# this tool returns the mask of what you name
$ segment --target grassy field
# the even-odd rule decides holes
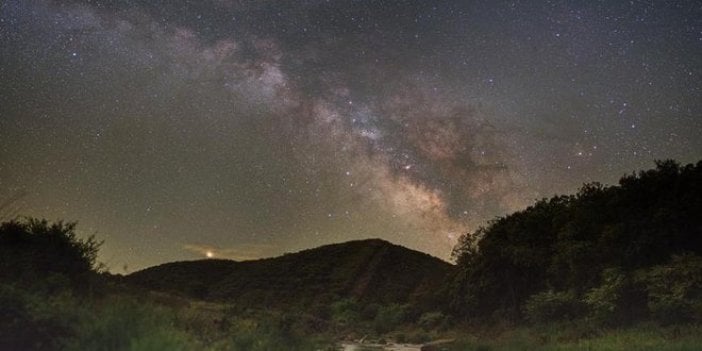
[[[605,350],[618,351],[622,350],[681,351],[702,350],[702,326],[696,325],[661,327],[654,324],[645,324],[627,328],[595,331],[589,330],[583,335],[577,335],[583,332],[583,328],[556,326],[528,328],[521,328],[503,331],[497,335],[465,336],[457,335],[458,341],[447,350],[454,351],[518,351],[527,350],[568,351]]]
[[[6,312],[0,337],[6,343],[13,338],[26,349],[47,350],[125,350],[144,351],[173,350],[252,351],[338,350],[341,340],[352,340],[366,336],[374,342],[421,343],[438,339],[453,338],[456,342],[439,350],[460,351],[564,350],[702,350],[702,325],[682,325],[662,327],[652,323],[621,329],[596,329],[584,322],[523,328],[484,328],[480,329],[447,325],[433,328],[422,327],[410,321],[397,325],[392,329],[374,332],[378,327],[359,320],[354,326],[345,325],[346,321],[322,320],[314,315],[291,311],[253,310],[239,306],[203,302],[157,293],[113,292],[107,295],[85,299],[67,293],[50,296],[6,287],[0,292],[0,309]],[[22,331],[35,333],[20,341]]]

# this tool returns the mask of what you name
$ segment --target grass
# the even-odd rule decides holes
[[[333,343],[332,339],[309,329],[302,321],[282,312],[257,310],[251,311],[237,309],[225,304],[214,304],[140,292],[124,292],[84,298],[74,296],[68,291],[51,297],[34,292],[0,285],[0,313],[4,316],[0,320],[0,350],[33,350],[156,351],[202,350],[207,351],[285,351],[327,350]]]
[[[616,351],[636,350],[641,351],[677,351],[698,350],[702,349],[702,326],[698,325],[667,327],[662,327],[652,324],[644,324],[624,329],[619,329],[598,331],[595,335],[577,336],[582,330],[573,330],[573,326],[554,326],[531,328],[520,328],[506,331],[494,336],[469,337],[459,336],[458,341],[448,349],[451,351],[514,351],[533,350],[556,351],[587,351],[591,350]]]
[[[149,301],[138,301],[131,297],[110,298],[92,307],[95,313],[83,319],[67,350],[131,350],[135,351],[166,350],[250,351],[303,350],[319,350],[331,343],[323,337],[303,334],[304,329],[297,321],[282,313],[258,311],[241,314],[231,314],[228,306],[197,302],[183,302],[183,304],[166,306]]]
[[[353,335],[359,336],[368,335],[370,340],[385,340],[403,343],[419,343],[437,339],[452,338],[458,340],[447,351],[479,351],[556,350],[570,351],[591,350],[644,350],[681,351],[702,349],[702,325],[685,325],[662,327],[652,323],[639,325],[624,329],[606,329],[596,328],[583,322],[554,324],[522,328],[495,328],[482,330],[454,327],[421,328],[416,325],[398,325],[384,333],[374,333],[374,320],[358,321],[355,325],[340,328],[311,315],[271,310],[251,309],[241,306],[196,301],[163,294],[124,291],[86,298],[77,297],[67,292],[48,296],[29,291],[5,287],[0,290],[0,312],[9,317],[0,321],[0,349],[44,350],[83,350],[110,351],[125,350],[142,351],[179,350],[230,351],[278,351],[334,350],[335,341]]]

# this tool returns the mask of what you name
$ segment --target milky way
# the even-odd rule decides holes
[[[95,234],[105,242],[100,259],[115,273],[164,262],[212,256],[249,260],[345,240],[379,237],[447,259],[458,236],[543,197],[576,191],[583,182],[615,183],[621,175],[652,166],[655,159],[673,158],[686,163],[702,158],[702,7],[697,1],[668,3],[567,1],[537,3],[450,1],[91,1],[9,0],[0,5],[0,193],[4,217],[14,213],[79,222],[80,235]]]

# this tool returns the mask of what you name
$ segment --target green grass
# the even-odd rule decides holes
[[[468,337],[459,337],[457,342],[448,349],[452,351],[511,351],[534,350],[557,351],[585,351],[589,350],[618,351],[632,350],[643,351],[673,351],[702,350],[702,326],[696,325],[669,327],[661,327],[651,324],[633,327],[625,329],[600,331],[593,335],[577,337],[582,330],[575,330],[571,327],[560,327],[556,326],[536,328],[521,328],[507,331],[494,336]]]
[[[91,308],[93,312],[81,319],[67,350],[83,350],[110,351],[124,350],[141,351],[176,350],[239,351],[273,351],[320,350],[330,343],[325,337],[308,333],[298,321],[283,313],[259,311],[237,314],[231,313],[229,306],[196,302],[174,302],[168,306],[157,303],[147,298],[140,301],[131,296],[107,299],[96,304]]]
[[[212,351],[287,351],[326,350],[333,345],[332,339],[309,328],[303,319],[281,312],[258,310],[241,310],[225,304],[216,304],[194,301],[157,294],[125,292],[85,298],[73,296],[69,291],[55,296],[48,296],[25,290],[0,285],[0,313],[3,317],[0,321],[0,350],[28,350],[163,351],[195,350]]]
[[[88,297],[77,297],[67,292],[48,296],[27,290],[4,287],[0,283],[0,309],[7,318],[0,321],[0,341],[7,343],[8,338],[15,338],[17,347],[4,349],[49,350],[143,351],[178,350],[231,351],[280,351],[334,350],[334,340],[368,335],[370,340],[383,340],[414,343],[454,337],[458,341],[448,349],[454,351],[581,350],[702,350],[702,325],[683,325],[664,327],[651,323],[624,329],[601,329],[584,322],[562,323],[524,328],[494,328],[481,330],[466,328],[421,328],[416,325],[399,325],[383,334],[376,333],[373,325],[374,319],[358,321],[354,326],[338,326],[302,312],[249,309],[243,306],[202,302],[161,294],[116,290],[107,295]]]

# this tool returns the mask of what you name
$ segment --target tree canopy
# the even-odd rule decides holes
[[[99,269],[96,259],[101,242],[90,236],[85,239],[78,238],[75,232],[76,223],[55,222],[50,224],[48,221],[31,218],[13,220],[0,224],[0,277],[3,281],[24,285],[45,280],[52,277],[69,281],[76,286],[84,283],[89,274],[95,272]]]
[[[620,319],[634,318],[641,313],[645,313],[648,296],[644,281],[633,279],[637,276],[646,276],[642,272],[655,266],[668,264],[674,256],[685,254],[699,255],[702,251],[702,162],[682,166],[674,161],[657,161],[656,168],[623,177],[616,186],[604,186],[598,183],[585,184],[576,195],[554,197],[541,200],[524,210],[492,221],[486,226],[464,236],[453,251],[458,266],[454,277],[450,284],[452,311],[468,318],[505,317],[516,320],[523,319],[528,302],[545,298],[560,299],[569,296],[583,304],[594,303],[597,293],[605,294],[607,285],[616,285],[617,297],[613,297]],[[538,295],[551,292],[555,294]]]

